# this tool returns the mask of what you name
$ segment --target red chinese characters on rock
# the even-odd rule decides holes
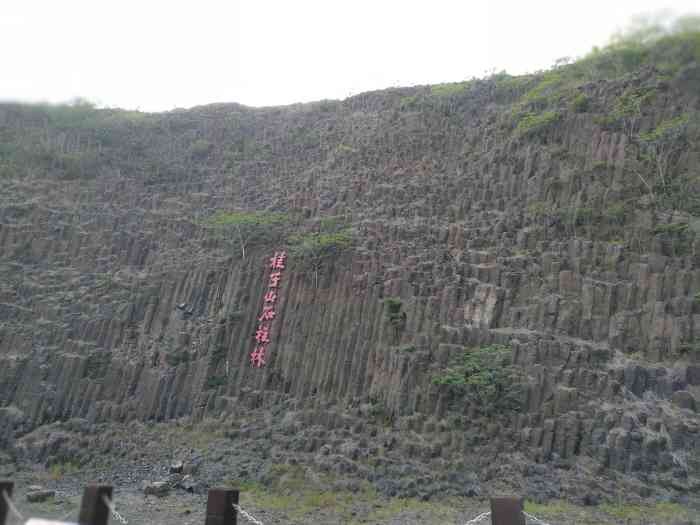
[[[250,360],[253,367],[260,368],[266,364],[266,358],[267,346],[271,342],[270,337],[271,325],[276,316],[275,307],[277,301],[279,297],[278,293],[282,276],[282,272],[285,268],[286,259],[287,255],[285,251],[277,252],[273,257],[269,259],[269,269],[271,270],[268,283],[268,289],[264,296],[263,308],[258,320],[259,324],[254,336],[255,342],[255,347],[254,351],[250,353]]]

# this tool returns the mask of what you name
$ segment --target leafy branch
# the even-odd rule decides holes
[[[269,227],[273,226],[277,226],[287,221],[287,215],[282,213],[260,212],[230,212],[220,211],[206,221],[206,226],[214,229],[227,235],[232,235],[237,238],[241,251],[242,257],[246,258],[247,248],[252,240],[264,235]]]

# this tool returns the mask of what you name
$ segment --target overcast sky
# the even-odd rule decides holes
[[[700,11],[699,0],[588,0],[574,3],[564,0],[487,0],[483,2],[464,0],[351,0],[186,0],[0,0],[0,99],[58,102],[81,96],[102,105],[154,111],[219,102],[237,102],[254,106],[274,105],[348,96],[364,91],[393,86],[457,81],[481,75],[493,68],[518,74],[548,67],[560,56],[582,56],[595,45],[604,45],[613,32],[626,26],[634,15],[670,9],[681,15]]]

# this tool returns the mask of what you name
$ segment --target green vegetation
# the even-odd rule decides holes
[[[629,213],[626,204],[622,202],[616,202],[609,205],[603,212],[602,217],[604,221],[611,225],[622,225],[625,223],[628,213]]]
[[[597,507],[596,515],[592,515],[585,509],[562,500],[553,500],[541,505],[530,501],[525,501],[525,511],[540,518],[553,521],[564,520],[583,525],[596,525],[611,518],[630,524],[653,523],[681,523],[691,519],[693,515],[693,510],[675,503],[661,502],[653,504],[611,503],[604,503]]]
[[[579,514],[576,506],[564,500],[553,500],[549,501],[545,504],[541,504],[526,500],[524,506],[524,511],[540,518],[549,519],[565,518],[572,521],[577,514]]]
[[[100,380],[105,377],[112,357],[112,352],[105,350],[93,350],[88,356],[85,371],[85,376],[93,379]]]
[[[404,327],[407,319],[406,313],[402,309],[403,304],[400,298],[396,298],[388,297],[390,298],[385,298],[384,303],[386,310],[386,316],[394,331],[394,338],[398,341],[401,331]]]
[[[585,113],[589,110],[590,106],[590,98],[584,94],[580,93],[575,97],[571,103],[571,110],[577,113]]]
[[[596,213],[591,207],[568,207],[570,208],[561,209],[556,212],[561,222],[566,226],[573,226],[571,227],[588,225],[592,224],[596,218]]]
[[[672,223],[668,224],[663,224],[657,225],[654,229],[654,233],[655,235],[671,237],[680,237],[684,236],[688,233],[689,229],[688,223]]]
[[[190,154],[195,158],[200,160],[207,156],[211,150],[213,146],[209,141],[202,139],[198,139],[191,145],[190,150]]]
[[[639,122],[643,114],[643,109],[652,102],[656,95],[656,88],[642,87],[628,90],[615,100],[612,111],[608,114],[596,117],[595,120],[601,127],[608,130],[623,131],[628,137],[632,138],[637,128]]]
[[[629,523],[667,523],[678,522],[684,520],[690,520],[695,515],[692,510],[679,504],[667,502],[661,502],[651,505],[622,503],[612,504],[604,504],[599,507],[601,511],[610,516]]]
[[[241,492],[241,505],[250,509],[271,509],[284,514],[285,521],[303,522],[312,515],[319,519],[327,518],[332,523],[340,522],[350,524],[386,522],[392,519],[399,519],[405,513],[411,516],[420,516],[427,522],[453,522],[463,503],[455,498],[428,502],[413,498],[387,498],[380,495],[371,483],[365,481],[359,482],[352,490],[331,488],[337,479],[330,473],[320,473],[309,476],[306,469],[298,465],[272,464],[265,475],[262,482],[230,480],[223,485],[238,488]]]
[[[648,132],[640,134],[637,138],[638,152],[638,165],[633,169],[659,207],[683,211],[700,216],[700,175],[692,172],[680,173],[676,168],[679,157],[692,141],[690,130],[691,124],[697,128],[700,118],[696,115],[684,114],[665,120],[654,129]]]
[[[411,96],[406,96],[402,97],[399,101],[399,107],[401,110],[414,109],[417,107],[419,98],[416,94]]]
[[[220,211],[210,218],[208,223],[215,226],[261,225],[270,225],[279,223],[287,220],[286,214],[277,213],[255,212],[228,212]]]
[[[690,341],[688,342],[684,342],[679,345],[678,349],[681,354],[700,357],[700,341]]]
[[[670,247],[670,255],[677,256],[682,256],[690,254],[692,250],[692,241],[696,235],[690,229],[688,223],[672,223],[668,224],[659,224],[654,228],[653,233]]]
[[[594,80],[602,78],[610,79],[620,77],[648,64],[657,64],[663,71],[673,74],[683,65],[700,59],[700,17],[694,16],[681,17],[669,27],[658,24],[641,23],[627,31],[619,34],[605,48],[595,48],[585,57],[566,67],[568,73],[576,77]]]
[[[521,115],[516,128],[516,135],[521,136],[535,136],[540,135],[561,119],[561,114],[555,111],[549,111],[539,114],[528,112]]]
[[[340,155],[355,153],[358,151],[354,148],[345,144],[340,143],[336,148],[336,153]]]
[[[313,273],[315,285],[318,289],[319,275],[323,267],[332,259],[345,250],[351,247],[353,243],[352,231],[346,227],[345,217],[326,217],[318,221],[316,231],[292,234],[288,239],[290,246],[290,252],[299,263],[301,268],[307,269]]]
[[[527,207],[527,213],[536,218],[540,218],[549,215],[552,211],[552,207],[546,203],[542,201],[532,201]]]
[[[440,97],[447,97],[452,96],[463,93],[468,89],[471,84],[468,80],[463,82],[447,83],[432,85],[430,88],[432,95]]]
[[[80,467],[75,463],[69,461],[51,465],[50,470],[50,479],[55,480],[60,480],[67,476],[73,475],[80,471]]]
[[[543,109],[559,98],[558,93],[558,88],[564,83],[564,78],[558,68],[544,73],[539,83],[533,88],[522,96],[518,104],[520,108],[528,107],[532,109]]]
[[[512,76],[503,71],[490,77],[489,80],[495,83],[494,97],[497,102],[504,103],[520,98],[526,92],[533,82],[533,75]]]
[[[238,242],[241,252],[242,258],[246,257],[248,247],[255,239],[268,238],[276,233],[275,226],[279,227],[287,222],[288,216],[282,213],[264,212],[257,211],[251,212],[231,212],[219,211],[204,223],[205,227],[212,229],[224,238],[229,240],[234,239]]]
[[[685,114],[674,118],[668,119],[659,124],[655,129],[647,133],[640,134],[639,138],[641,142],[649,144],[655,144],[661,142],[674,141],[685,136],[685,133],[689,119],[689,115]]]
[[[432,378],[432,384],[446,386],[455,393],[466,397],[480,406],[493,405],[500,409],[505,410],[517,409],[521,404],[519,383],[520,379],[518,369],[511,365],[512,349],[503,345],[488,345],[477,348],[472,348],[465,351],[459,356],[453,358],[446,368]]]
[[[303,234],[294,234],[289,237],[289,241],[292,245],[293,252],[297,255],[304,256],[308,254],[327,254],[336,253],[351,246],[352,244],[352,237],[349,229],[334,233],[326,233],[314,232]]]

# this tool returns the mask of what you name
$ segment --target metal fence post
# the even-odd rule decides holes
[[[232,489],[215,488],[208,491],[207,507],[206,512],[205,525],[237,525],[237,510],[233,507],[239,503],[239,491]]]
[[[14,484],[12,481],[4,480],[0,480],[0,525],[5,525],[9,511],[9,508],[6,502],[4,495],[5,495],[9,498],[13,497],[12,496]]]
[[[107,525],[109,518],[109,509],[103,498],[112,499],[112,486],[104,485],[88,485],[84,490],[78,521],[79,525]]]
[[[523,498],[517,497],[495,497],[490,499],[492,525],[526,525],[525,517],[523,513],[524,507],[524,503]]]

